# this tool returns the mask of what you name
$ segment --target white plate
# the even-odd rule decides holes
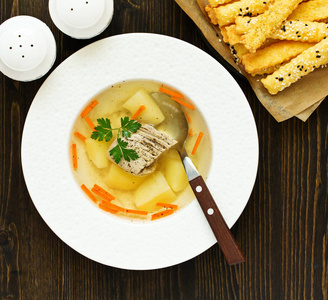
[[[201,110],[209,125],[213,144],[213,157],[211,169],[207,183],[229,227],[235,223],[248,201],[256,178],[258,161],[258,142],[256,126],[248,102],[238,85],[225,69],[213,58],[196,47],[177,39],[161,35],[138,33],[133,33],[110,37],[94,43],[80,50],[67,59],[52,73],[39,90],[29,110],[24,129],[22,143],[22,163],[25,180],[31,197],[38,211],[50,228],[68,245],[83,255],[95,261],[114,267],[139,270],[154,269],[171,266],[193,258],[211,247],[216,241],[196,199],[188,206],[170,217],[145,224],[135,224],[114,218],[100,210],[87,199],[73,178],[69,160],[69,140],[71,128],[78,113],[90,100],[93,96],[111,85],[125,80],[140,79],[150,79],[165,83],[176,88],[189,97]]]

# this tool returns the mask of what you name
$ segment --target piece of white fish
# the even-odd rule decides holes
[[[127,148],[135,150],[139,157],[138,159],[128,162],[122,158],[118,164],[121,168],[130,173],[136,175],[145,175],[150,173],[154,171],[156,167],[155,163],[160,156],[174,146],[177,142],[166,134],[159,131],[150,125],[147,124],[140,127],[140,128],[136,133],[132,134],[130,138],[122,137],[120,138],[128,143]],[[115,163],[113,159],[109,154],[109,151],[117,145],[116,139],[112,144],[107,152],[109,159]]]

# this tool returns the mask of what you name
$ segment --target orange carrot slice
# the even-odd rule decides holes
[[[108,192],[104,189],[99,186],[100,185],[94,184],[94,185],[92,189],[96,190],[104,195],[108,198],[112,200],[116,199],[115,198],[115,196],[114,196]]]
[[[85,139],[87,138],[80,133],[76,131],[74,133],[75,137],[76,136],[83,141],[87,140]]]
[[[95,125],[94,124],[88,116],[87,116],[84,118],[85,120],[92,130],[95,130]]]
[[[192,129],[189,128],[188,133],[189,138],[190,137],[193,136],[193,132]]]
[[[160,87],[159,90],[161,92],[177,98],[179,99],[183,99],[184,97],[183,95],[177,92],[172,91],[167,89],[163,87]]]
[[[126,211],[126,213],[135,214],[142,215],[146,215],[149,213],[146,211],[136,210],[126,209],[125,213]]]
[[[189,124],[191,122],[191,118],[186,114],[185,115],[188,122]]]
[[[106,206],[111,209],[114,210],[122,212],[125,212],[125,209],[121,207],[106,201],[102,201],[101,204]]]
[[[98,103],[98,102],[99,101],[95,100],[93,101],[83,110],[81,114],[80,114],[83,119]]]
[[[140,105],[140,107],[138,109],[131,118],[132,120],[133,118],[133,120],[137,118],[144,109],[145,111],[146,106],[145,108],[145,105]]]
[[[118,213],[118,211],[110,208],[100,203],[98,205],[99,208],[107,212],[114,213],[114,214]]]
[[[203,136],[203,132],[200,132],[198,136],[192,151],[191,154],[194,155],[195,155],[199,145],[201,141]]]
[[[156,206],[158,206],[166,208],[174,209],[178,209],[178,205],[174,204],[161,203],[157,203]]]
[[[90,190],[83,184],[82,183],[81,188],[86,194],[93,202],[97,203],[97,200]]]
[[[73,168],[76,169],[77,169],[78,165],[77,160],[77,148],[75,143],[73,144],[72,145],[72,158]]]
[[[170,209],[171,210],[167,210],[157,213],[156,213],[151,216],[151,221],[161,218],[165,217],[174,213],[174,210]]]
[[[191,110],[194,110],[194,106],[185,102],[180,99],[173,96],[170,98],[172,99],[181,105],[185,106],[186,107]]]
[[[93,187],[91,190],[91,191],[105,200],[109,202],[110,202],[114,199],[112,198],[110,198],[98,190]]]

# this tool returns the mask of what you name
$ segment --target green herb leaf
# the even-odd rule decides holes
[[[130,162],[130,160],[135,160],[139,158],[139,156],[136,151],[132,149],[127,149],[126,147],[123,152],[123,156],[126,161]]]
[[[139,157],[135,150],[126,148],[128,144],[128,142],[124,141],[120,138],[117,138],[117,142],[118,144],[110,150],[109,154],[113,157],[114,161],[118,164],[122,158],[123,157],[126,161],[130,162],[131,160],[135,160]]]
[[[135,150],[126,148],[128,144],[128,143],[119,138],[117,140],[119,146],[120,146],[123,156],[126,161],[130,162],[130,160],[135,160],[139,157]]]
[[[109,152],[109,153],[113,158],[116,163],[117,164],[118,164],[123,156],[123,154],[119,145],[116,145],[116,146],[112,148]]]
[[[92,139],[102,141],[104,138],[106,142],[108,142],[112,139],[113,135],[111,125],[110,119],[106,118],[107,119],[102,118],[98,119],[97,118],[98,126],[95,127],[95,132],[94,130],[91,136]]]
[[[131,133],[135,133],[141,126],[142,125],[138,122],[132,119],[131,120],[127,117],[123,117],[125,118],[121,118],[121,124],[122,132],[122,136],[129,138],[131,135]]]
[[[128,146],[128,142],[124,141],[119,137],[121,132],[122,136],[127,138],[131,137],[131,134],[136,132],[141,127],[140,123],[134,120],[128,118],[130,117],[121,118],[121,127],[112,129],[110,119],[106,118],[97,119],[98,124],[99,125],[95,127],[95,131],[92,132],[91,137],[92,139],[102,141],[104,138],[106,142],[110,141],[113,137],[113,130],[118,130],[117,141],[117,145],[110,150],[109,153],[117,164],[121,161],[122,157],[127,161],[135,160],[139,158],[139,157],[135,150],[126,148]]]

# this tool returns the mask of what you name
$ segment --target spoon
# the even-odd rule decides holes
[[[159,130],[167,134],[178,142],[174,147],[179,152],[191,187],[199,203],[225,257],[229,265],[245,262],[245,258],[236,242],[206,185],[205,181],[199,173],[186,152],[185,147],[185,142],[188,136],[188,123],[185,115],[178,103],[171,99],[171,97],[161,92],[156,92],[151,94],[151,95],[161,110],[165,117],[165,120],[156,128]]]

